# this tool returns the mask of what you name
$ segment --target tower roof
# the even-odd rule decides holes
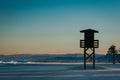
[[[82,33],[88,33],[93,32],[94,33],[98,33],[98,31],[96,30],[90,29],[87,29],[79,31]]]

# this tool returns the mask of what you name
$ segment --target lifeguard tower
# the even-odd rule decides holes
[[[84,48],[84,69],[86,69],[86,64],[87,60],[92,59],[93,67],[94,70],[95,68],[95,48],[98,48],[99,46],[99,40],[94,40],[94,33],[98,33],[98,31],[97,30],[89,29],[85,29],[87,30],[82,30],[79,32],[84,33],[84,40],[80,40],[80,47],[83,48]],[[89,48],[92,52],[93,53],[89,53],[89,55],[87,52]]]

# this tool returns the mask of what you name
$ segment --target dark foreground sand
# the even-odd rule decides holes
[[[120,64],[113,65],[111,64],[96,64],[96,70],[92,70],[92,68],[90,64],[88,64],[88,68],[90,69],[86,70],[83,70],[83,64],[74,64],[70,63],[72,64],[31,64],[27,65],[29,64],[11,65],[1,65],[0,68],[0,80],[67,80],[65,79],[70,80],[120,80]]]

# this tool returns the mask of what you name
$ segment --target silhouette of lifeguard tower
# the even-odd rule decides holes
[[[99,40],[94,40],[94,33],[98,33],[98,31],[91,29],[85,29],[87,30],[82,30],[79,32],[84,33],[84,40],[80,40],[80,47],[83,48],[84,48],[84,69],[86,69],[86,64],[87,60],[92,59],[93,67],[94,70],[95,68],[95,48],[98,48],[99,46]],[[89,48],[92,52],[88,54],[87,52]]]

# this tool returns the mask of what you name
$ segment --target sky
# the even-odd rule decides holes
[[[61,54],[66,53],[64,54],[71,53],[83,53],[83,49],[80,48],[80,39],[83,39],[84,34],[79,32],[81,31],[79,30],[88,29],[94,29],[99,31],[100,32],[95,34],[95,39],[99,40],[99,44],[100,44],[98,49],[96,49],[96,53],[101,54],[106,54],[107,50],[108,49],[110,45],[116,45],[118,49],[119,47],[120,49],[120,35],[119,37],[120,29],[120,0],[0,0],[0,54]]]

